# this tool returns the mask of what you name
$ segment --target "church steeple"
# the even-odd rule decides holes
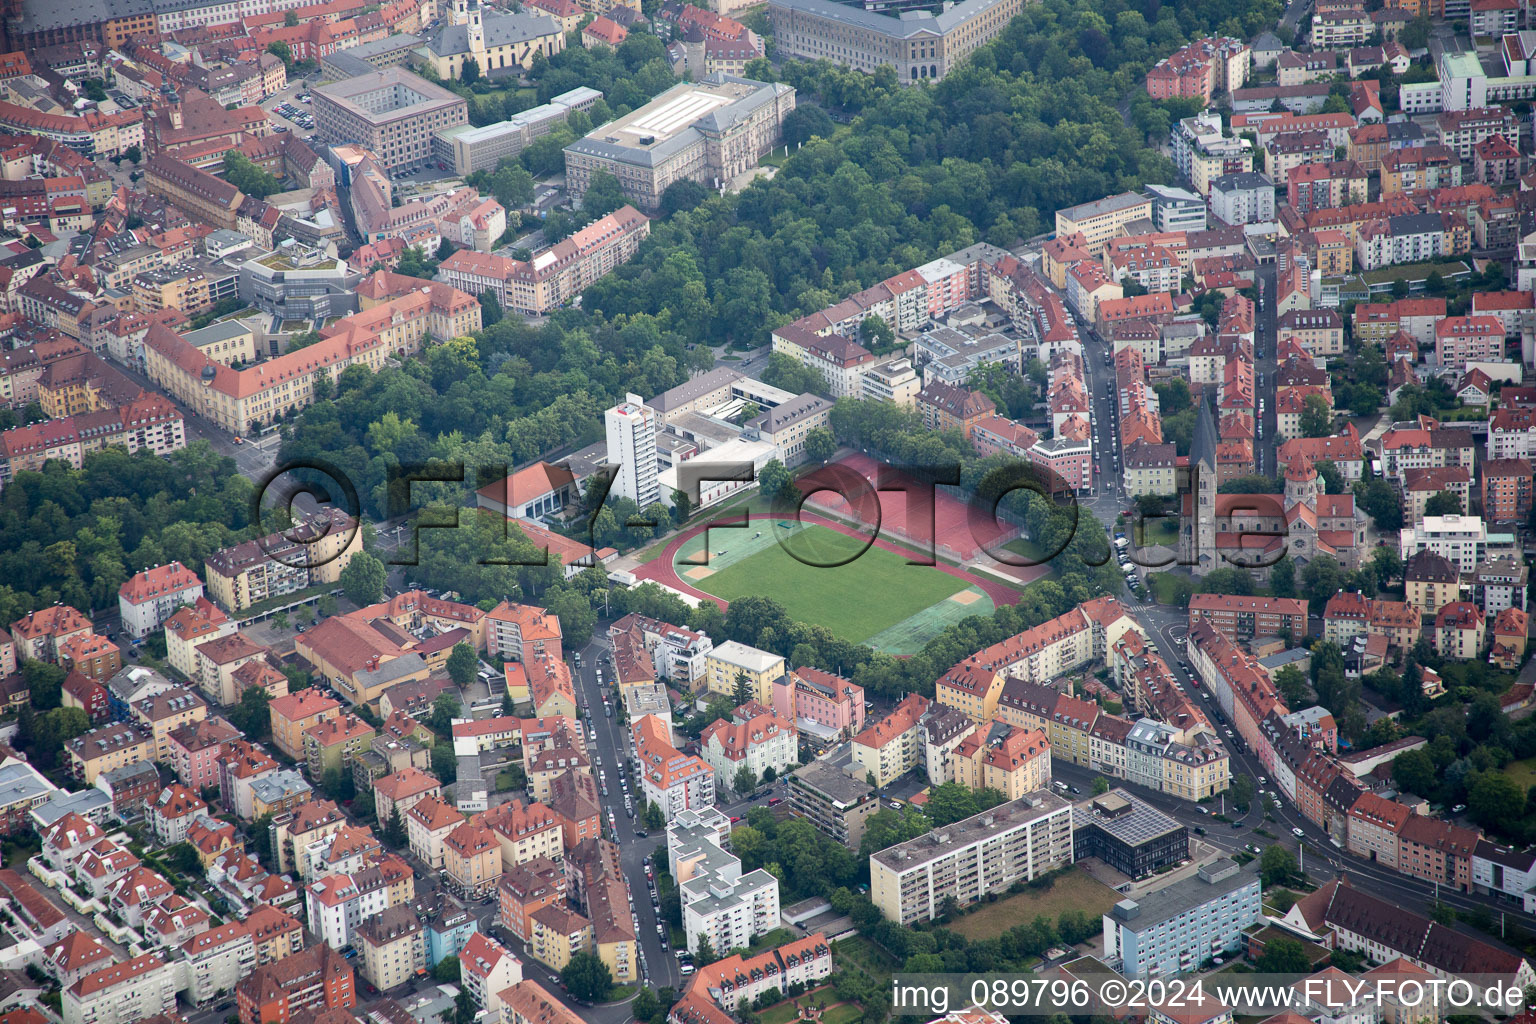
[[[1288,509],[1299,504],[1306,505],[1315,511],[1318,496],[1321,492],[1319,477],[1313,461],[1303,452],[1287,466],[1284,481],[1284,506]]]
[[[1193,523],[1190,535],[1194,550],[1187,553],[1186,561],[1190,563],[1192,573],[1198,576],[1207,574],[1219,566],[1216,544],[1215,516],[1219,482],[1217,459],[1218,430],[1211,397],[1202,396],[1198,407],[1197,418],[1190,451],[1191,488],[1193,504],[1191,514]]]

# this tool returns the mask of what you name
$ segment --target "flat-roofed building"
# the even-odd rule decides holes
[[[1115,789],[1074,806],[1074,860],[1096,857],[1112,868],[1132,878],[1139,878],[1176,865],[1189,858],[1189,830],[1175,819],[1136,798],[1124,789]]]
[[[390,172],[408,172],[421,168],[433,160],[433,141],[438,132],[468,123],[466,100],[452,92],[399,67],[390,67],[376,72],[317,87],[312,91],[314,117],[319,138],[330,143],[354,142],[373,152]]]
[[[599,127],[565,148],[567,189],[574,198],[584,194],[596,172],[604,171],[617,178],[627,198],[642,211],[658,210],[663,192],[675,181],[691,180],[710,187],[722,186],[738,175],[757,166],[757,161],[781,142],[784,117],[795,107],[795,89],[782,83],[766,83],[715,73],[695,83],[679,84],[628,115]]]
[[[1039,791],[871,855],[871,899],[889,921],[904,925],[937,917],[950,898],[962,906],[1004,891],[1017,882],[1027,882],[1071,863],[1073,855],[1073,810],[1067,802],[1046,791]]]
[[[1238,947],[1244,930],[1261,917],[1261,890],[1257,860],[1241,867],[1225,857],[1200,867],[1195,874],[1139,898],[1121,900],[1103,919],[1105,962],[1135,979],[1154,975],[1170,977],[1198,969],[1206,960]]]
[[[1120,233],[1124,225],[1136,220],[1150,220],[1152,215],[1152,200],[1138,193],[1127,192],[1056,211],[1055,218],[1057,236],[1065,238],[1081,232],[1087,252],[1095,256],[1101,255],[1107,241]]]
[[[791,773],[788,780],[788,801],[791,813],[810,821],[817,829],[855,851],[860,848],[867,820],[881,805],[873,787],[825,759],[817,759]]]

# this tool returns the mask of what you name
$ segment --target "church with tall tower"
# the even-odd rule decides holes
[[[522,12],[510,12],[483,6],[480,0],[453,0],[442,23],[433,31],[424,45],[416,51],[433,69],[440,79],[463,79],[465,65],[474,64],[480,77],[497,78],[517,75],[531,66],[536,55],[551,57],[563,50],[565,37],[556,18],[531,6]]]
[[[1332,557],[1347,569],[1358,568],[1366,552],[1366,522],[1351,492],[1328,494],[1316,466],[1304,453],[1286,466],[1282,494],[1219,494],[1216,454],[1217,443],[1215,421],[1208,402],[1202,401],[1191,446],[1190,470],[1193,477],[1183,495],[1183,515],[1181,521],[1181,559],[1198,578],[1222,567],[1249,567],[1262,580],[1269,568],[1284,552],[1298,568],[1321,556]]]

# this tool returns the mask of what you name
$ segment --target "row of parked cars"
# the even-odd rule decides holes
[[[274,108],[277,113],[298,125],[306,130],[313,130],[314,126],[313,115],[311,111],[288,102],[284,101]],[[301,102],[307,104],[311,102],[311,97],[307,92],[296,97]],[[280,132],[287,131],[285,127],[279,126],[276,130]]]

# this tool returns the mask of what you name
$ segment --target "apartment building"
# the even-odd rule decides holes
[[[257,951],[250,928],[245,921],[234,921],[203,932],[187,940],[180,948],[181,959],[185,965],[188,999],[199,1006],[222,993],[233,991],[239,982],[252,973],[257,965]]]
[[[818,759],[790,773],[788,780],[788,803],[792,814],[810,821],[820,831],[853,850],[859,850],[867,820],[880,806],[878,794],[868,784],[824,760]]]
[[[1240,867],[1229,859],[1222,858],[1198,868],[1195,875],[1170,884],[1138,899],[1124,899],[1103,916],[1105,962],[1129,978],[1170,977],[1195,971],[1211,957],[1239,949],[1244,930],[1262,917],[1261,885],[1256,862]]]
[[[144,188],[152,195],[159,196],[183,211],[196,222],[230,230],[236,229],[239,209],[245,197],[237,187],[207,172],[166,154],[156,154],[145,165]]]
[[[904,925],[937,917],[951,898],[962,907],[1072,863],[1072,806],[1048,791],[1039,791],[870,856],[871,899],[888,920]]]
[[[598,127],[565,148],[566,178],[571,194],[578,197],[589,187],[594,174],[601,171],[616,177],[627,199],[642,211],[657,211],[666,188],[676,181],[689,180],[714,188],[755,167],[759,159],[781,143],[783,121],[795,105],[795,89],[782,83],[763,83],[714,71],[696,82],[678,84],[621,118]]]
[[[699,757],[682,753],[673,745],[670,728],[656,715],[646,715],[637,720],[631,727],[641,774],[641,794],[645,800],[660,807],[670,819],[684,810],[707,808],[713,804],[716,790],[714,771]]]
[[[1051,781],[1051,747],[1044,731],[1039,729],[1023,729],[995,720],[986,730],[975,729],[948,753],[948,774],[954,781],[971,790],[986,788],[997,790],[1010,800],[1017,799],[1029,793],[1048,788]]]
[[[1198,594],[1191,597],[1189,605],[1190,624],[1200,620],[1208,621],[1222,634],[1235,641],[1244,641],[1260,637],[1280,636],[1283,631],[1292,638],[1293,643],[1302,643],[1307,635],[1307,606],[1305,600],[1217,594]]]
[[[1483,558],[1486,549],[1487,535],[1482,518],[1477,516],[1448,515],[1444,516],[1425,516],[1420,524],[1400,530],[1399,542],[1400,554],[1406,561],[1420,551],[1428,551],[1447,559],[1462,573],[1472,573]]]
[[[23,471],[39,471],[48,460],[61,460],[77,470],[82,467],[85,456],[109,447],[121,446],[131,454],[143,449],[164,456],[185,446],[185,425],[181,413],[173,404],[158,396],[146,393],[124,405],[45,420],[0,432],[0,489]]]
[[[173,562],[166,565],[152,567],[130,577],[120,588],[118,598],[121,621],[126,632],[137,641],[160,627],[172,612],[183,605],[191,605],[204,595],[203,581],[179,562]]]
[[[785,662],[782,657],[735,641],[728,641],[715,647],[705,655],[704,668],[707,692],[735,697],[739,685],[746,687],[750,699],[767,706],[773,703],[773,685],[785,675]]]
[[[928,699],[918,694],[909,694],[890,713],[855,736],[851,744],[853,764],[861,771],[860,778],[873,779],[872,786],[883,787],[923,763],[924,755],[921,722],[930,705]]]
[[[291,1021],[317,1015],[328,1009],[350,1009],[356,1005],[353,968],[343,956],[328,945],[321,943],[259,967],[236,987],[236,1003],[241,1024],[265,1024],[272,1021]]]
[[[1152,201],[1142,194],[1128,192],[1057,211],[1055,217],[1057,237],[1065,238],[1081,232],[1084,247],[1093,257],[1101,256],[1108,240],[1120,234],[1125,225],[1135,220],[1150,220],[1152,215]]]
[[[395,906],[387,909],[363,923],[357,931],[356,944],[360,947],[363,976],[381,992],[387,991],[424,973],[429,968],[426,934],[422,921],[414,909],[406,906]]]
[[[94,785],[98,776],[118,768],[154,759],[156,747],[154,735],[141,726],[117,723],[98,728],[68,741],[65,748],[72,776],[88,786]]]
[[[860,733],[864,729],[865,714],[863,689],[843,677],[814,668],[802,667],[773,682],[773,708],[781,717],[796,723],[796,728],[820,738],[834,737],[845,738]]]
[[[848,338],[836,333],[821,335],[796,324],[788,324],[774,330],[772,334],[772,351],[787,355],[796,361],[822,374],[827,382],[828,392],[833,398],[862,396],[864,372],[874,366],[875,357],[860,345]]]
[[[294,692],[269,704],[269,710],[273,743],[286,755],[295,760],[303,759],[306,755],[303,736],[308,730],[341,715],[341,704],[318,689],[312,687]]]
[[[141,1019],[174,1012],[181,975],[181,965],[167,961],[157,950],[89,973],[64,990],[62,998],[62,1014],[65,1024],[133,1024]]]
[[[409,848],[414,855],[433,870],[442,870],[444,856],[442,841],[465,821],[464,815],[451,805],[435,797],[428,796],[412,805],[403,815],[407,828]]]
[[[624,206],[524,261],[466,248],[458,250],[439,264],[437,279],[475,296],[492,289],[503,308],[528,315],[542,315],[565,304],[588,287],[633,258],[650,231],[650,219],[631,206]]]
[[[755,781],[765,779],[767,773],[779,774],[799,760],[798,733],[794,723],[770,710],[750,715],[743,709],[738,709],[731,718],[718,720],[705,729],[698,739],[703,758],[719,778],[730,780],[734,789],[737,774],[745,769]]]
[[[1524,522],[1529,518],[1532,507],[1533,480],[1532,465],[1528,458],[1490,459],[1482,463],[1481,498],[1483,515],[1488,522],[1497,523]]]
[[[521,961],[493,938],[477,932],[468,939],[458,955],[461,967],[460,983],[470,991],[476,1005],[488,1012],[493,1020],[500,1020],[502,1010],[501,993],[522,981],[523,975]]]
[[[780,912],[778,883],[772,874],[760,869],[742,874],[740,860],[724,848],[730,829],[730,819],[716,808],[683,811],[671,819],[667,833],[669,872],[679,886],[688,949],[696,953],[703,941],[718,949],[733,949],[750,945],[753,938],[778,927]]]

